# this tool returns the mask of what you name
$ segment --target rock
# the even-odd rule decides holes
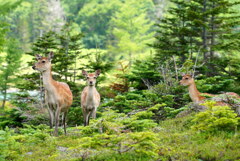
[[[25,154],[30,155],[34,154],[32,153],[34,152],[28,152]]]
[[[62,152],[66,152],[68,148],[66,147],[58,146],[57,149]]]
[[[192,103],[189,105],[189,109],[190,109],[197,112],[205,111],[207,108],[206,106],[201,105],[198,103]]]

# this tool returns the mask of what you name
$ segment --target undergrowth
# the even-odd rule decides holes
[[[45,125],[40,125],[36,126],[26,125],[23,128],[13,129],[6,128],[0,131],[1,148],[0,155],[0,160],[12,160],[25,161],[38,160],[47,161],[64,160],[76,161],[81,160],[100,161],[105,160],[114,161],[121,160],[130,161],[134,160],[138,161],[165,160],[186,160],[197,161],[202,160],[206,161],[219,160],[238,160],[240,157],[239,151],[240,147],[240,139],[238,127],[240,122],[232,123],[237,127],[219,131],[204,130],[195,127],[202,125],[202,122],[206,121],[205,125],[210,124],[208,118],[198,116],[203,113],[192,113],[187,116],[179,118],[170,118],[162,121],[158,124],[151,119],[153,114],[151,110],[140,112],[129,116],[122,113],[117,113],[112,110],[105,110],[100,118],[90,121],[90,126],[85,127],[81,126],[75,127],[68,127],[68,136],[61,135],[58,137],[51,136],[51,130]],[[215,109],[214,113],[219,113],[220,110],[223,114],[216,118],[220,120],[227,115],[232,114],[231,109]],[[207,113],[213,109],[209,108],[205,113]],[[201,123],[199,123],[199,117],[201,118]],[[211,128],[220,128],[211,126]]]

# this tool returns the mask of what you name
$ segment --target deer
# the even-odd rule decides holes
[[[48,106],[48,110],[50,119],[50,128],[52,129],[55,123],[55,125],[54,136],[58,136],[58,130],[60,115],[62,112],[63,116],[63,120],[64,132],[66,136],[66,118],[68,111],[72,104],[73,98],[72,93],[67,83],[57,81],[52,78],[51,63],[52,60],[54,56],[53,52],[49,52],[48,57],[43,57],[37,54],[36,57],[37,61],[32,67],[33,69],[38,71],[42,74],[42,78],[43,86],[45,90],[45,101]]]
[[[182,80],[180,80],[180,84],[184,86],[188,86],[188,89],[191,100],[195,103],[198,103],[203,100],[207,98],[203,96],[201,96],[201,94],[198,90],[195,83],[194,79],[191,74],[183,74],[182,76]],[[209,95],[211,95],[210,93]]]
[[[96,113],[98,106],[99,108],[100,102],[100,95],[97,90],[95,86],[96,84],[96,80],[97,78],[100,74],[101,70],[97,70],[93,73],[89,73],[84,70],[82,70],[82,75],[85,76],[85,77],[87,81],[87,85],[83,90],[81,94],[81,103],[82,111],[84,119],[84,126],[88,126],[89,124],[90,117],[91,115],[93,119],[96,119]]]
[[[199,92],[196,86],[194,79],[191,74],[183,74],[182,77],[182,81],[181,79],[180,84],[184,86],[188,86],[188,89],[191,100],[195,103],[201,103],[207,98],[201,95],[212,96],[217,96],[212,94],[207,93],[203,93]],[[227,102],[219,101],[218,102],[217,100],[216,105],[221,106],[233,106]],[[237,94],[233,92],[226,92],[225,95],[228,96],[232,96],[236,98],[240,99],[240,96]],[[238,115],[240,115],[240,107],[237,106],[235,110]]]

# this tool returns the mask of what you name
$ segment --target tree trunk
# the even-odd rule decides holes
[[[213,62],[214,57],[214,53],[215,37],[215,17],[214,13],[212,13],[210,23],[211,29],[210,44],[209,49],[210,47],[209,63],[207,65],[209,70],[208,75],[211,76],[215,75],[217,70],[215,68]],[[215,2],[212,2],[211,10],[212,9],[216,8],[215,7]]]
[[[5,83],[4,81],[3,91],[2,94],[3,92],[3,97],[2,108],[4,108],[6,102],[7,94],[7,87],[8,89],[7,85],[8,79],[9,77],[7,73],[5,76],[5,81],[4,79]]]
[[[207,59],[207,52],[208,54],[207,49],[207,31],[205,26],[203,26],[202,31],[202,38],[203,52],[204,52],[203,54],[203,58],[204,62],[205,62],[209,61]],[[204,0],[203,4],[203,8],[202,13],[204,14],[206,13],[207,3],[206,1],[208,0]],[[205,14],[203,18],[204,23],[207,23],[207,18]]]
[[[77,62],[77,52],[75,52],[75,58],[74,67],[74,71],[73,80],[75,84],[76,78],[76,72],[77,64],[76,66]]]
[[[3,92],[3,99],[2,106],[0,107],[4,108],[6,102],[7,92],[6,87]]]
[[[129,55],[129,67],[131,67],[132,63],[132,52],[130,50]]]
[[[211,31],[212,29],[211,34],[211,39],[210,54],[210,59],[212,62],[214,55],[214,48],[213,50],[215,43],[215,30],[214,32],[215,28],[215,16],[216,15],[212,14],[211,19]],[[213,2],[212,7],[213,10],[215,7],[215,2]]]

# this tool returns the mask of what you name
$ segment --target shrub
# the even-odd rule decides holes
[[[157,68],[158,63],[154,63],[154,59],[151,55],[150,57],[147,57],[143,60],[137,60],[133,63],[132,68],[132,69],[131,73],[127,74],[126,73],[126,77],[131,81],[133,87],[140,90],[145,89],[147,89],[147,87],[144,83],[143,80],[146,81],[151,84],[155,84],[158,83],[160,78],[161,78],[159,73],[156,68]]]
[[[11,127],[22,127],[22,123],[25,118],[25,117],[22,116],[22,112],[20,110],[13,108],[4,108],[6,109],[1,109],[0,114],[0,128],[4,129],[6,126]]]
[[[116,112],[126,113],[130,112],[133,110],[137,109],[141,109],[152,106],[152,105],[156,104],[157,101],[161,101],[160,100],[156,100],[156,95],[154,94],[151,95],[147,93],[149,92],[143,91],[135,91],[131,92],[128,92],[121,95],[117,95],[113,100],[109,100],[109,102],[102,104],[101,107],[106,107],[110,106],[112,109],[118,111]]]
[[[152,93],[156,94],[160,100],[158,102],[165,103],[170,107],[178,108],[183,107],[186,103],[190,101],[190,98],[187,94],[186,96],[186,91],[184,87],[179,84],[179,82],[177,82],[174,78],[173,82],[174,83],[170,86],[164,82],[160,82],[160,83],[156,85],[151,88]]]
[[[211,132],[215,133],[219,131],[223,131],[234,132],[239,124],[239,119],[237,116],[237,115],[230,107],[226,106],[215,106],[215,102],[207,102],[202,105],[209,107],[208,108],[206,111],[198,113],[192,121],[194,124],[192,127],[193,129],[198,130],[204,132]]]
[[[81,107],[71,107],[69,110],[68,114],[67,115],[67,124],[70,126],[82,125],[83,123],[83,116]]]

